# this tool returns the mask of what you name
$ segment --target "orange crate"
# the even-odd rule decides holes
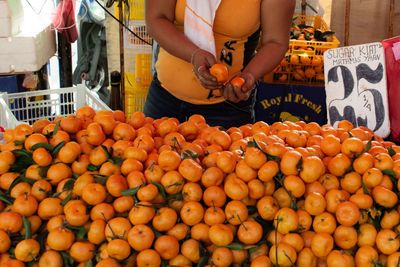
[[[284,58],[281,63],[273,72],[268,81],[284,83],[303,84],[313,84],[320,85],[324,84],[324,68],[323,55],[326,50],[339,47],[340,43],[336,36],[332,35],[327,42],[290,39],[289,48]],[[300,15],[295,17],[293,22],[297,25],[302,24],[313,27],[315,30],[319,30],[323,32],[329,31],[329,28],[321,16],[312,16]]]

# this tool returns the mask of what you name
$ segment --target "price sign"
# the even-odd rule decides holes
[[[378,135],[382,137],[387,137],[390,133],[390,124],[388,106],[386,73],[384,48],[381,43],[372,43],[367,44],[331,49],[325,52],[324,56],[325,82],[328,122],[335,127],[339,121],[345,119],[350,121],[356,126],[365,126],[371,129]]]

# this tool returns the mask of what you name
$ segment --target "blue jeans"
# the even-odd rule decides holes
[[[175,117],[181,122],[186,121],[192,114],[199,114],[205,117],[207,123],[211,126],[221,126],[226,129],[239,126],[250,123],[254,123],[254,108],[256,96],[255,89],[248,100],[237,103],[226,101],[217,104],[203,105],[196,105],[181,100],[175,97],[163,88],[155,75],[149,89],[144,108],[144,112],[146,116],[151,117],[155,119],[163,117]]]

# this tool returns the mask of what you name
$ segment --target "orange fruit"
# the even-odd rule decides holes
[[[2,253],[2,254],[8,251],[11,246],[11,240],[8,234],[4,230],[0,230],[0,253]]]
[[[29,217],[30,216],[37,212],[38,207],[38,203],[35,197],[31,195],[24,194],[17,197],[14,201],[13,206],[13,210],[23,216]]]
[[[373,168],[368,169],[366,172],[365,171],[362,177],[363,182],[368,188],[372,188],[378,185],[382,182],[383,178],[383,174],[381,170],[378,169],[373,167]]]
[[[224,174],[221,169],[217,168],[219,167],[212,166],[210,167],[209,167],[204,171],[202,176],[201,179],[201,183],[206,187],[214,186],[218,186],[222,184],[224,178]]]
[[[379,258],[378,253],[374,247],[370,246],[361,246],[357,251],[355,255],[355,262],[356,266],[361,266],[372,267],[376,266],[376,262],[377,263]]]
[[[358,235],[357,231],[354,227],[350,227],[341,225],[336,228],[334,235],[335,244],[339,247],[344,250],[350,249],[356,246],[358,241]]]
[[[399,265],[400,252],[396,252],[388,256],[386,264],[386,266],[391,267],[395,267]]]
[[[275,215],[274,222],[274,226],[277,231],[282,234],[286,234],[292,231],[294,231],[298,229],[299,218],[298,217],[297,212],[289,208],[281,208]]]
[[[206,189],[203,194],[203,200],[206,205],[210,207],[221,207],[225,204],[226,200],[226,196],[224,191],[221,187],[217,186],[213,186],[206,188]]]
[[[298,152],[294,150],[290,150],[292,151],[287,151],[283,156],[280,162],[280,169],[283,174],[288,175],[298,175],[299,172],[298,165],[299,162],[302,157],[302,155]]]
[[[330,234],[326,233],[316,233],[313,237],[311,243],[311,249],[315,255],[315,256],[320,257],[326,257],[332,250],[334,246],[334,240],[333,238]]]
[[[346,174],[351,166],[352,162],[351,162],[350,158],[345,155],[341,153],[340,153],[336,155],[329,161],[328,165],[328,169],[330,173],[338,177],[340,177]]]
[[[278,174],[279,170],[279,164],[275,161],[271,161],[273,160],[269,161],[268,161],[261,166],[258,171],[258,175],[259,179],[265,182],[267,182],[272,181],[274,177]]]
[[[105,200],[107,192],[104,186],[100,184],[96,183],[90,183],[85,186],[82,191],[82,199],[88,204],[93,206],[101,203]]]
[[[225,64],[219,63],[215,63],[214,66],[213,64],[209,70],[211,75],[212,75],[216,78],[219,83],[223,83],[227,82],[229,77],[228,69]]]
[[[118,262],[118,261],[112,258],[106,258],[99,260],[97,264],[96,263],[96,267],[121,267],[121,266]]]
[[[171,266],[190,266],[192,265],[192,261],[188,259],[188,258],[181,254],[178,254],[177,256],[170,260],[169,260],[168,264]]]
[[[231,265],[233,261],[233,255],[231,250],[227,248],[219,247],[218,247],[213,251],[212,256],[212,262],[217,266],[226,267],[231,266]]]
[[[258,212],[263,219],[265,220],[269,220],[269,221],[273,220],[275,216],[279,209],[279,206],[276,200],[271,196],[266,196],[258,200],[257,204],[257,208]],[[234,213],[228,216],[228,214],[227,214],[227,218],[230,223],[233,224],[240,224],[239,218],[234,218],[240,215],[239,214],[237,210]],[[239,217],[245,220],[247,219],[247,210],[246,206],[242,207],[241,206],[240,201],[236,201],[236,206],[239,206],[243,211],[243,208],[246,208],[246,218],[242,218],[242,216]],[[227,210],[230,210],[232,205],[233,205],[232,201],[227,204],[225,211],[227,213]],[[231,221],[234,220],[234,223]],[[234,219],[229,219],[232,218]]]
[[[261,181],[257,179],[254,179],[248,182],[249,193],[248,197],[251,199],[258,199],[262,198],[265,194],[265,190],[264,183]]]
[[[382,186],[378,185],[379,186],[374,187],[372,191],[372,196],[377,204],[378,204],[386,208],[390,208],[394,207],[397,203],[398,202],[398,198],[396,194],[392,191]]]
[[[295,175],[289,175],[285,177],[283,182],[286,189],[287,190],[295,197],[298,198],[304,195],[306,189],[303,180],[299,177]]]
[[[203,193],[202,189],[199,183],[195,183],[189,182],[184,185],[182,189],[183,200],[187,202],[192,201],[198,202],[201,201]]]
[[[309,193],[305,199],[305,210],[312,215],[314,215],[314,216],[322,214],[325,210],[327,204],[325,198],[321,194],[317,193]]]
[[[348,254],[343,251],[336,250],[332,250],[327,257],[326,262],[328,267],[340,266],[345,267],[350,267],[355,266],[354,259],[351,255]]]
[[[63,214],[63,207],[61,204],[61,199],[57,198],[44,198],[39,204],[38,208],[37,213],[42,219],[46,220],[51,218],[52,217]]]
[[[47,179],[48,177],[50,183],[53,184],[57,184],[62,180],[69,178],[72,176],[72,172],[71,168],[67,165],[63,163],[56,163],[52,165],[51,165],[47,172]]]
[[[228,151],[223,151],[219,153],[216,161],[217,167],[221,169],[223,172],[228,174],[233,172],[235,170],[236,164],[236,157],[232,152]]]
[[[40,246],[39,242],[34,239],[26,239],[21,241],[16,245],[14,253],[16,259],[21,261],[24,262],[30,262],[34,260],[39,254],[40,250]]]
[[[247,185],[244,181],[240,179],[234,174],[231,174],[233,175],[227,177],[225,180],[224,189],[226,196],[234,200],[242,200],[248,196],[249,190],[249,189]]]
[[[75,261],[80,262],[85,262],[91,260],[94,256],[95,248],[94,244],[93,244],[89,242],[84,242],[78,241],[73,244],[72,245],[69,252],[70,255]]]
[[[63,261],[60,253],[56,251],[52,250],[46,250],[48,251],[44,251],[42,255],[40,256],[38,264],[39,267],[51,266],[58,267],[62,267],[63,265]]]
[[[110,240],[107,244],[107,252],[109,256],[115,259],[119,260],[123,260],[129,257],[131,250],[131,249],[127,241],[120,239],[112,239],[114,240]]]
[[[114,213],[115,213],[113,206],[111,204],[102,202],[104,203],[102,203],[98,204],[91,209],[90,213],[90,217],[92,221],[99,219],[101,219],[107,221],[114,217]]]
[[[242,77],[237,76],[233,78],[230,82],[234,87],[236,87],[240,88],[244,85],[245,81]]]
[[[131,225],[128,219],[127,219],[123,217],[117,217],[109,220],[106,225],[105,230],[105,234],[107,241],[109,241],[116,238],[126,240],[127,238],[128,233],[132,226]]]
[[[344,190],[350,193],[355,193],[362,185],[362,181],[361,176],[359,173],[355,172],[352,172],[345,174],[343,178],[340,180],[340,184],[343,190]]]
[[[98,219],[91,222],[88,232],[88,241],[94,244],[98,245],[102,243],[102,242],[106,240],[105,233],[106,223],[105,221],[101,219]]]
[[[258,222],[250,220],[241,223],[239,227],[237,232],[237,236],[240,242],[247,245],[251,245],[255,244],[260,241],[263,235],[263,231],[262,227]]]
[[[220,208],[216,207],[210,207],[205,211],[204,216],[204,222],[209,225],[220,224],[224,222],[225,220],[225,215],[224,211]]]
[[[273,245],[270,250],[269,253],[269,257],[273,266],[284,266],[288,267],[293,265],[296,261],[297,257],[297,254],[295,249],[289,245],[285,243],[281,243],[278,245]]]
[[[193,182],[197,182],[200,181],[203,173],[203,169],[201,165],[193,159],[187,158],[181,161],[178,169],[182,176],[189,181]]]
[[[152,224],[155,230],[159,231],[160,232],[164,232],[170,230],[176,223],[178,217],[176,211],[171,208],[167,207],[163,207],[159,209],[155,215],[152,220]]]
[[[181,246],[181,252],[183,256],[184,256],[192,262],[194,263],[198,263],[200,260],[200,244],[197,240],[193,239],[189,239],[185,241],[184,241]]]
[[[178,241],[175,237],[168,235],[163,235],[161,236],[155,240],[154,245],[154,249],[160,254],[161,258],[165,260],[169,260],[175,257],[179,254],[180,248]]]
[[[360,218],[361,214],[359,209],[357,205],[352,202],[348,201],[346,201],[338,204],[336,210],[336,218],[338,222],[339,223],[344,226],[352,226],[356,224]]]
[[[304,249],[299,252],[296,263],[297,263],[298,266],[317,266],[317,258],[314,254],[310,248],[306,247]]]
[[[67,229],[63,228],[57,228],[49,232],[47,239],[47,245],[52,249],[58,251],[65,251],[69,249],[72,245],[75,239],[75,237],[74,233]]]
[[[336,220],[334,216],[330,213],[329,212],[325,212],[321,214],[316,216],[315,217],[313,221],[313,228],[315,232],[323,232],[327,233],[332,234],[335,232],[336,226]]]
[[[376,237],[376,245],[380,252],[381,252],[386,255],[389,255],[398,251],[400,247],[400,241],[397,233],[389,229],[384,229],[380,231],[379,231]]]
[[[160,254],[158,254],[155,250],[151,249],[147,249],[138,253],[136,260],[136,262],[138,267],[145,267],[152,266],[156,267],[161,266],[161,259]]]
[[[193,201],[189,201],[184,204],[180,212],[180,216],[183,222],[188,225],[191,226],[195,225],[201,222],[203,218],[204,214],[204,209],[202,205],[198,202]]]
[[[246,182],[248,182],[256,178],[257,176],[257,171],[252,168],[247,164],[245,160],[239,160],[237,163],[235,170],[237,177]]]
[[[211,242],[217,246],[226,246],[232,243],[234,236],[232,230],[228,225],[222,224],[214,224],[216,225],[212,225],[209,229],[209,238]]]

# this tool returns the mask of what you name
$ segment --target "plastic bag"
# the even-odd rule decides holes
[[[70,0],[63,0],[57,5],[55,15],[52,22],[55,29],[64,36],[69,43],[74,43],[78,38],[78,33],[76,25],[75,14],[74,1]]]

